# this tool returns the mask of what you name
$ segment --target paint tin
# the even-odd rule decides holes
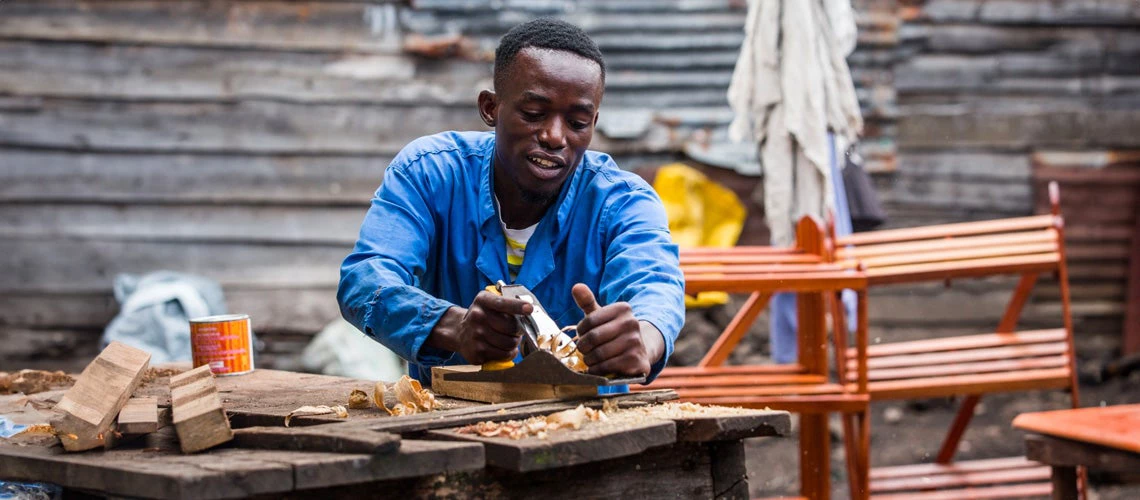
[[[209,365],[213,373],[218,376],[237,375],[251,372],[254,368],[252,353],[252,336],[249,316],[244,314],[226,314],[189,319],[193,366]]]

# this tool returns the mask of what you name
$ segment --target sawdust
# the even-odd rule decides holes
[[[180,368],[166,367],[148,367],[143,376],[142,383],[149,383],[161,378],[168,377],[185,372],[186,370]]]
[[[484,437],[502,437],[517,440],[532,436],[538,439],[547,439],[552,432],[580,429],[587,422],[603,422],[609,420],[605,412],[580,405],[576,408],[557,412],[546,416],[541,415],[522,420],[510,420],[502,422],[485,421],[459,428],[456,432],[462,434],[474,434]]]
[[[48,372],[50,371],[24,369],[14,373],[0,372],[0,394],[21,393],[28,395],[47,391],[57,387],[70,386],[75,383],[75,379],[62,371]]]
[[[643,418],[648,417],[652,418],[671,419],[689,418],[697,416],[706,416],[710,417],[754,415],[764,411],[760,410],[718,406],[708,406],[687,402],[665,402],[658,404],[633,408],[621,409],[616,415],[625,416],[629,415]]]

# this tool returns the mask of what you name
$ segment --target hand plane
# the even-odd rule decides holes
[[[495,286],[497,292],[506,297],[519,299],[531,304],[534,308],[530,314],[515,316],[521,333],[520,349],[523,359],[517,363],[504,362],[486,363],[481,371],[444,374],[444,380],[453,381],[572,385],[608,386],[641,383],[645,382],[646,376],[620,378],[594,375],[574,371],[565,365],[552,353],[539,347],[541,338],[557,338],[562,331],[545,310],[532,292],[523,285],[500,283]]]

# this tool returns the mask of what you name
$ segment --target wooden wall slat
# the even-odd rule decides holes
[[[0,204],[100,203],[118,207],[140,204],[177,204],[186,205],[249,204],[293,206],[342,206],[365,207],[380,183],[392,156],[378,155],[340,156],[332,155],[290,156],[154,153],[150,154],[84,153],[0,148],[3,166],[0,170]],[[8,208],[0,205],[0,215]]]
[[[30,245],[39,245],[39,239],[58,238],[76,241],[78,245],[87,240],[132,242],[136,243],[155,242],[188,244],[235,243],[350,247],[356,240],[367,205],[340,207],[237,206],[225,204],[193,206],[171,205],[146,205],[133,207],[129,210],[106,204],[22,204],[0,207],[0,239],[30,239]]]
[[[339,265],[351,249],[351,244],[337,245],[282,245],[247,243],[140,242],[117,240],[81,240],[52,237],[48,238],[3,238],[0,243],[0,290],[5,293],[73,290],[82,291],[110,290],[114,275],[124,272],[137,273],[168,269],[200,274],[216,280],[225,286],[240,286],[265,289],[297,287],[334,286],[339,278]]]

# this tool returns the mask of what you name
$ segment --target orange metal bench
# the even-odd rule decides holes
[[[819,223],[805,217],[797,226],[797,248],[746,247],[682,250],[681,259],[688,294],[710,291],[751,294],[745,304],[696,367],[668,367],[647,389],[674,388],[682,401],[742,407],[779,409],[801,413],[800,437],[801,495],[814,499],[827,498],[830,492],[830,438],[827,422],[827,413],[839,412],[852,417],[845,419],[844,438],[847,455],[849,484],[854,498],[863,497],[866,491],[869,456],[869,432],[867,384],[865,354],[854,350],[850,385],[829,377],[825,301],[842,289],[855,289],[859,296],[860,323],[857,329],[857,345],[866,346],[866,278],[859,272],[825,262],[824,233]],[[723,366],[775,292],[798,292],[797,313],[799,324],[799,361],[794,365]],[[848,375],[847,365],[837,361],[842,377]],[[846,332],[842,332],[839,345],[846,345]],[[842,359],[846,353],[837,347],[836,355]]]
[[[905,399],[963,396],[963,403],[943,443],[934,465],[893,467],[870,472],[872,494],[906,495],[910,498],[988,498],[1003,494],[1026,495],[1048,490],[1048,468],[1021,459],[1008,467],[995,469],[982,460],[977,468],[965,462],[950,463],[982,393],[1044,389],[1070,389],[1073,408],[1079,405],[1062,222],[1057,184],[1050,184],[1051,215],[867,232],[834,239],[832,262],[840,267],[864,270],[870,286],[956,279],[1018,273],[1020,280],[996,330],[986,334],[882,344],[867,347],[868,389],[872,400]],[[1061,290],[1063,328],[1016,332],[1017,321],[1035,283],[1041,273],[1057,273]],[[852,361],[848,361],[847,381],[854,382],[850,369]],[[930,491],[939,487],[955,489],[941,492]],[[836,328],[843,329],[843,321],[837,321]],[[841,320],[841,309],[834,310]]]

